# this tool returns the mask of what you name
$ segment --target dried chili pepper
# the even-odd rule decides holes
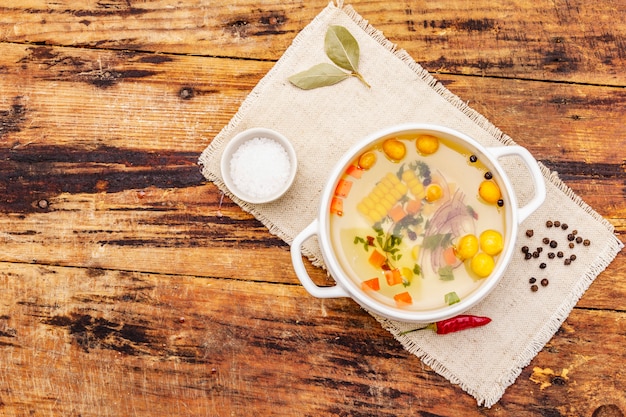
[[[458,316],[432,323],[424,327],[401,332],[402,335],[410,333],[419,330],[426,329],[430,329],[434,331],[438,334],[447,334],[467,329],[483,326],[491,322],[489,317],[469,315],[458,315]]]

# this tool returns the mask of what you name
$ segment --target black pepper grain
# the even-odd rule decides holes
[[[572,249],[575,247],[575,244],[572,242],[569,243],[569,248]]]
[[[575,254],[572,254],[569,259],[572,261],[576,260],[576,258],[577,258]]]
[[[545,287],[549,284],[549,282],[547,278],[545,278],[541,280],[541,285]]]
[[[539,268],[541,269],[545,269],[547,265],[545,264],[547,263],[540,263]]]
[[[549,252],[548,254],[548,258],[550,259],[554,259],[556,255],[555,254],[554,252]]]
[[[527,246],[523,246],[521,249],[522,253],[524,253],[524,254],[529,252],[529,247]]]
[[[561,224],[561,228],[562,230],[566,230],[568,229],[568,225],[566,223],[562,223],[564,224]]]
[[[577,231],[576,229],[572,231],[573,236],[574,235],[577,235],[578,233],[578,229]]]
[[[540,254],[538,251],[536,251],[532,253],[533,258],[539,258]]]
[[[544,238],[543,238],[542,242],[547,245],[548,244],[550,243],[550,239],[546,237]]]
[[[546,227],[549,228],[551,228],[553,226],[553,222],[549,220],[546,223]]]
[[[532,292],[537,292],[538,290],[538,286],[535,284],[534,284],[530,287]]]
[[[469,158],[470,162],[474,163],[477,162],[478,159],[476,155],[471,155]]]
[[[535,277],[531,277],[529,280],[529,281],[530,284],[534,284],[536,282],[536,278]]]
[[[503,207],[504,205],[504,201],[503,199],[499,199],[497,202],[498,207]]]
[[[554,227],[558,227],[557,228],[561,226],[561,225],[560,221],[554,221],[553,223]]]
[[[531,237],[534,235],[534,231],[532,229],[528,229],[527,231],[526,229],[526,236],[530,238]]]
[[[564,255],[562,251],[558,251],[557,253],[557,257],[560,258],[562,258]]]
[[[579,244],[583,242],[583,238],[579,236],[577,236],[575,241]]]
[[[569,265],[571,264],[571,260],[568,258],[564,260],[564,265]]]
[[[559,245],[558,244],[555,240],[550,241],[550,244],[549,244],[551,248],[555,248]]]
[[[543,248],[541,247],[537,247],[536,250],[537,252],[541,253],[543,250]]]
[[[570,241],[574,241],[575,239],[575,235],[571,233],[569,235],[568,233],[567,240]]]
[[[486,173],[485,171],[484,178],[487,180],[491,180],[493,177],[492,173],[489,171],[487,171]]]
[[[585,239],[583,242],[583,245],[586,246],[590,246],[591,243],[589,239]]]
[[[525,254],[525,259],[528,260],[532,258],[532,254],[533,253],[527,252]]]

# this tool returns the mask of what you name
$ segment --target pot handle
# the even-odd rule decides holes
[[[320,287],[313,282],[305,268],[302,256],[301,248],[304,241],[318,234],[319,226],[317,218],[295,237],[291,246],[291,253],[292,263],[296,274],[305,289],[313,296],[319,298],[330,298],[349,297],[349,295],[341,286],[337,285],[330,287]]]
[[[530,172],[534,186],[534,196],[525,206],[518,208],[519,221],[519,225],[537,209],[542,205],[546,197],[546,188],[543,175],[537,162],[528,150],[521,146],[499,146],[497,147],[489,147],[488,149],[491,154],[497,158],[500,158],[507,155],[515,155],[521,158]]]

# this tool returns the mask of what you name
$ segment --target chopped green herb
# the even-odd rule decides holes
[[[432,250],[441,247],[446,247],[450,245],[452,236],[450,232],[445,234],[435,234],[424,238],[423,244],[423,248]]]
[[[440,279],[444,281],[449,281],[454,280],[453,270],[452,266],[448,265],[447,266],[440,268],[438,272]]]
[[[444,297],[446,304],[451,305],[460,302],[460,299],[456,292],[452,291],[454,292],[446,293]]]

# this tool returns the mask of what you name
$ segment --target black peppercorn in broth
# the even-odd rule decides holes
[[[366,293],[387,305],[414,310],[438,309],[460,301],[477,289],[494,270],[505,242],[505,201],[496,177],[475,154],[455,143],[435,136],[418,134],[383,138],[356,156],[339,179],[330,206],[330,234],[334,251],[345,274]]]

